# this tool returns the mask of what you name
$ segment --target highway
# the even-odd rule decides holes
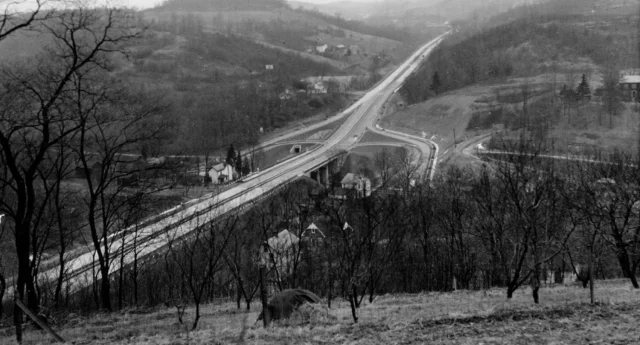
[[[226,213],[246,207],[270,192],[276,190],[301,175],[330,160],[338,153],[352,148],[367,129],[372,130],[386,101],[391,95],[420,64],[425,57],[445,38],[446,33],[426,44],[419,49],[393,72],[380,82],[364,96],[344,111],[331,119],[301,130],[293,132],[276,140],[280,141],[320,127],[339,118],[348,116],[346,122],[328,138],[322,146],[283,162],[249,178],[233,188],[204,200],[163,212],[156,221],[148,221],[138,229],[137,242],[137,255],[140,259],[166,246],[170,239],[180,237]],[[93,280],[93,265],[98,259],[94,251],[89,251],[67,262],[67,282],[72,292],[90,285]],[[120,261],[118,256],[122,249],[122,233],[111,234],[111,257],[119,259],[112,261],[111,272],[117,272]],[[124,265],[131,263],[134,257],[133,234],[125,235],[124,246]],[[406,141],[419,147],[423,152],[432,150],[425,141],[388,131],[378,133],[392,136],[401,137]],[[57,279],[59,268],[56,267],[41,273],[40,281]],[[434,163],[429,160],[424,161],[425,166]],[[428,154],[433,158],[433,151]]]

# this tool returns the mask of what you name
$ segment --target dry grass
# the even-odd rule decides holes
[[[404,144],[405,142],[379,133],[370,131],[366,131],[365,133],[358,142],[359,144],[382,143],[397,143]]]
[[[187,333],[186,326],[178,323],[173,310],[165,309],[145,314],[121,313],[95,315],[87,318],[68,317],[65,325],[56,325],[62,337],[77,344],[345,344],[403,344],[426,343],[451,344],[593,344],[598,343],[629,344],[640,341],[640,329],[636,326],[640,315],[640,291],[631,289],[627,281],[596,282],[597,305],[588,305],[588,290],[573,286],[555,286],[541,289],[541,305],[533,305],[528,288],[517,292],[511,301],[505,301],[505,291],[496,289],[485,291],[458,291],[451,293],[430,293],[406,295],[386,295],[378,297],[372,304],[365,303],[360,312],[360,323],[353,324],[347,302],[335,300],[330,310],[324,305],[306,306],[291,320],[278,323],[265,330],[255,323],[258,311],[237,310],[232,303],[204,306],[202,319],[196,331]],[[46,336],[34,330],[28,330],[24,344],[46,344],[50,342]],[[11,343],[11,337],[0,337],[0,344]],[[187,310],[186,322],[190,322],[193,311]],[[252,307],[259,308],[257,301]]]

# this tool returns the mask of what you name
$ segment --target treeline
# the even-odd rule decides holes
[[[270,10],[279,8],[288,7],[288,5],[285,0],[166,0],[159,6],[155,8],[170,11],[238,11],[261,10]]]

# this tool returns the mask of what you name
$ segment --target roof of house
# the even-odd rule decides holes
[[[270,248],[277,250],[285,250],[299,242],[299,238],[294,234],[285,229],[278,233],[277,235],[270,238],[267,241]]]
[[[620,82],[622,84],[633,84],[640,83],[640,75],[625,75],[621,77]]]
[[[225,163],[222,163],[215,165],[211,168],[219,172],[224,170],[226,168],[227,164]]]
[[[360,175],[357,175],[353,173],[347,173],[344,177],[341,182],[341,184],[352,184],[357,183],[367,178]]]
[[[313,223],[310,224],[304,232],[303,235],[307,233],[309,231],[311,231],[311,233],[315,233],[317,231],[322,237],[326,237],[322,231]]]

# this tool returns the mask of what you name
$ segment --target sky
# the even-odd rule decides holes
[[[121,6],[142,9],[152,7],[164,1],[162,0],[87,0],[80,0],[80,2],[107,4],[114,6]],[[14,10],[23,10],[31,8],[35,2],[35,0],[0,0],[0,9],[4,9],[7,5],[11,4],[11,8]],[[375,2],[380,0],[297,0],[300,1],[316,4],[321,4],[341,1],[364,2]],[[16,3],[20,3],[19,5],[15,5]],[[67,2],[74,2],[73,0]],[[49,0],[51,2],[55,2],[50,0]]]

